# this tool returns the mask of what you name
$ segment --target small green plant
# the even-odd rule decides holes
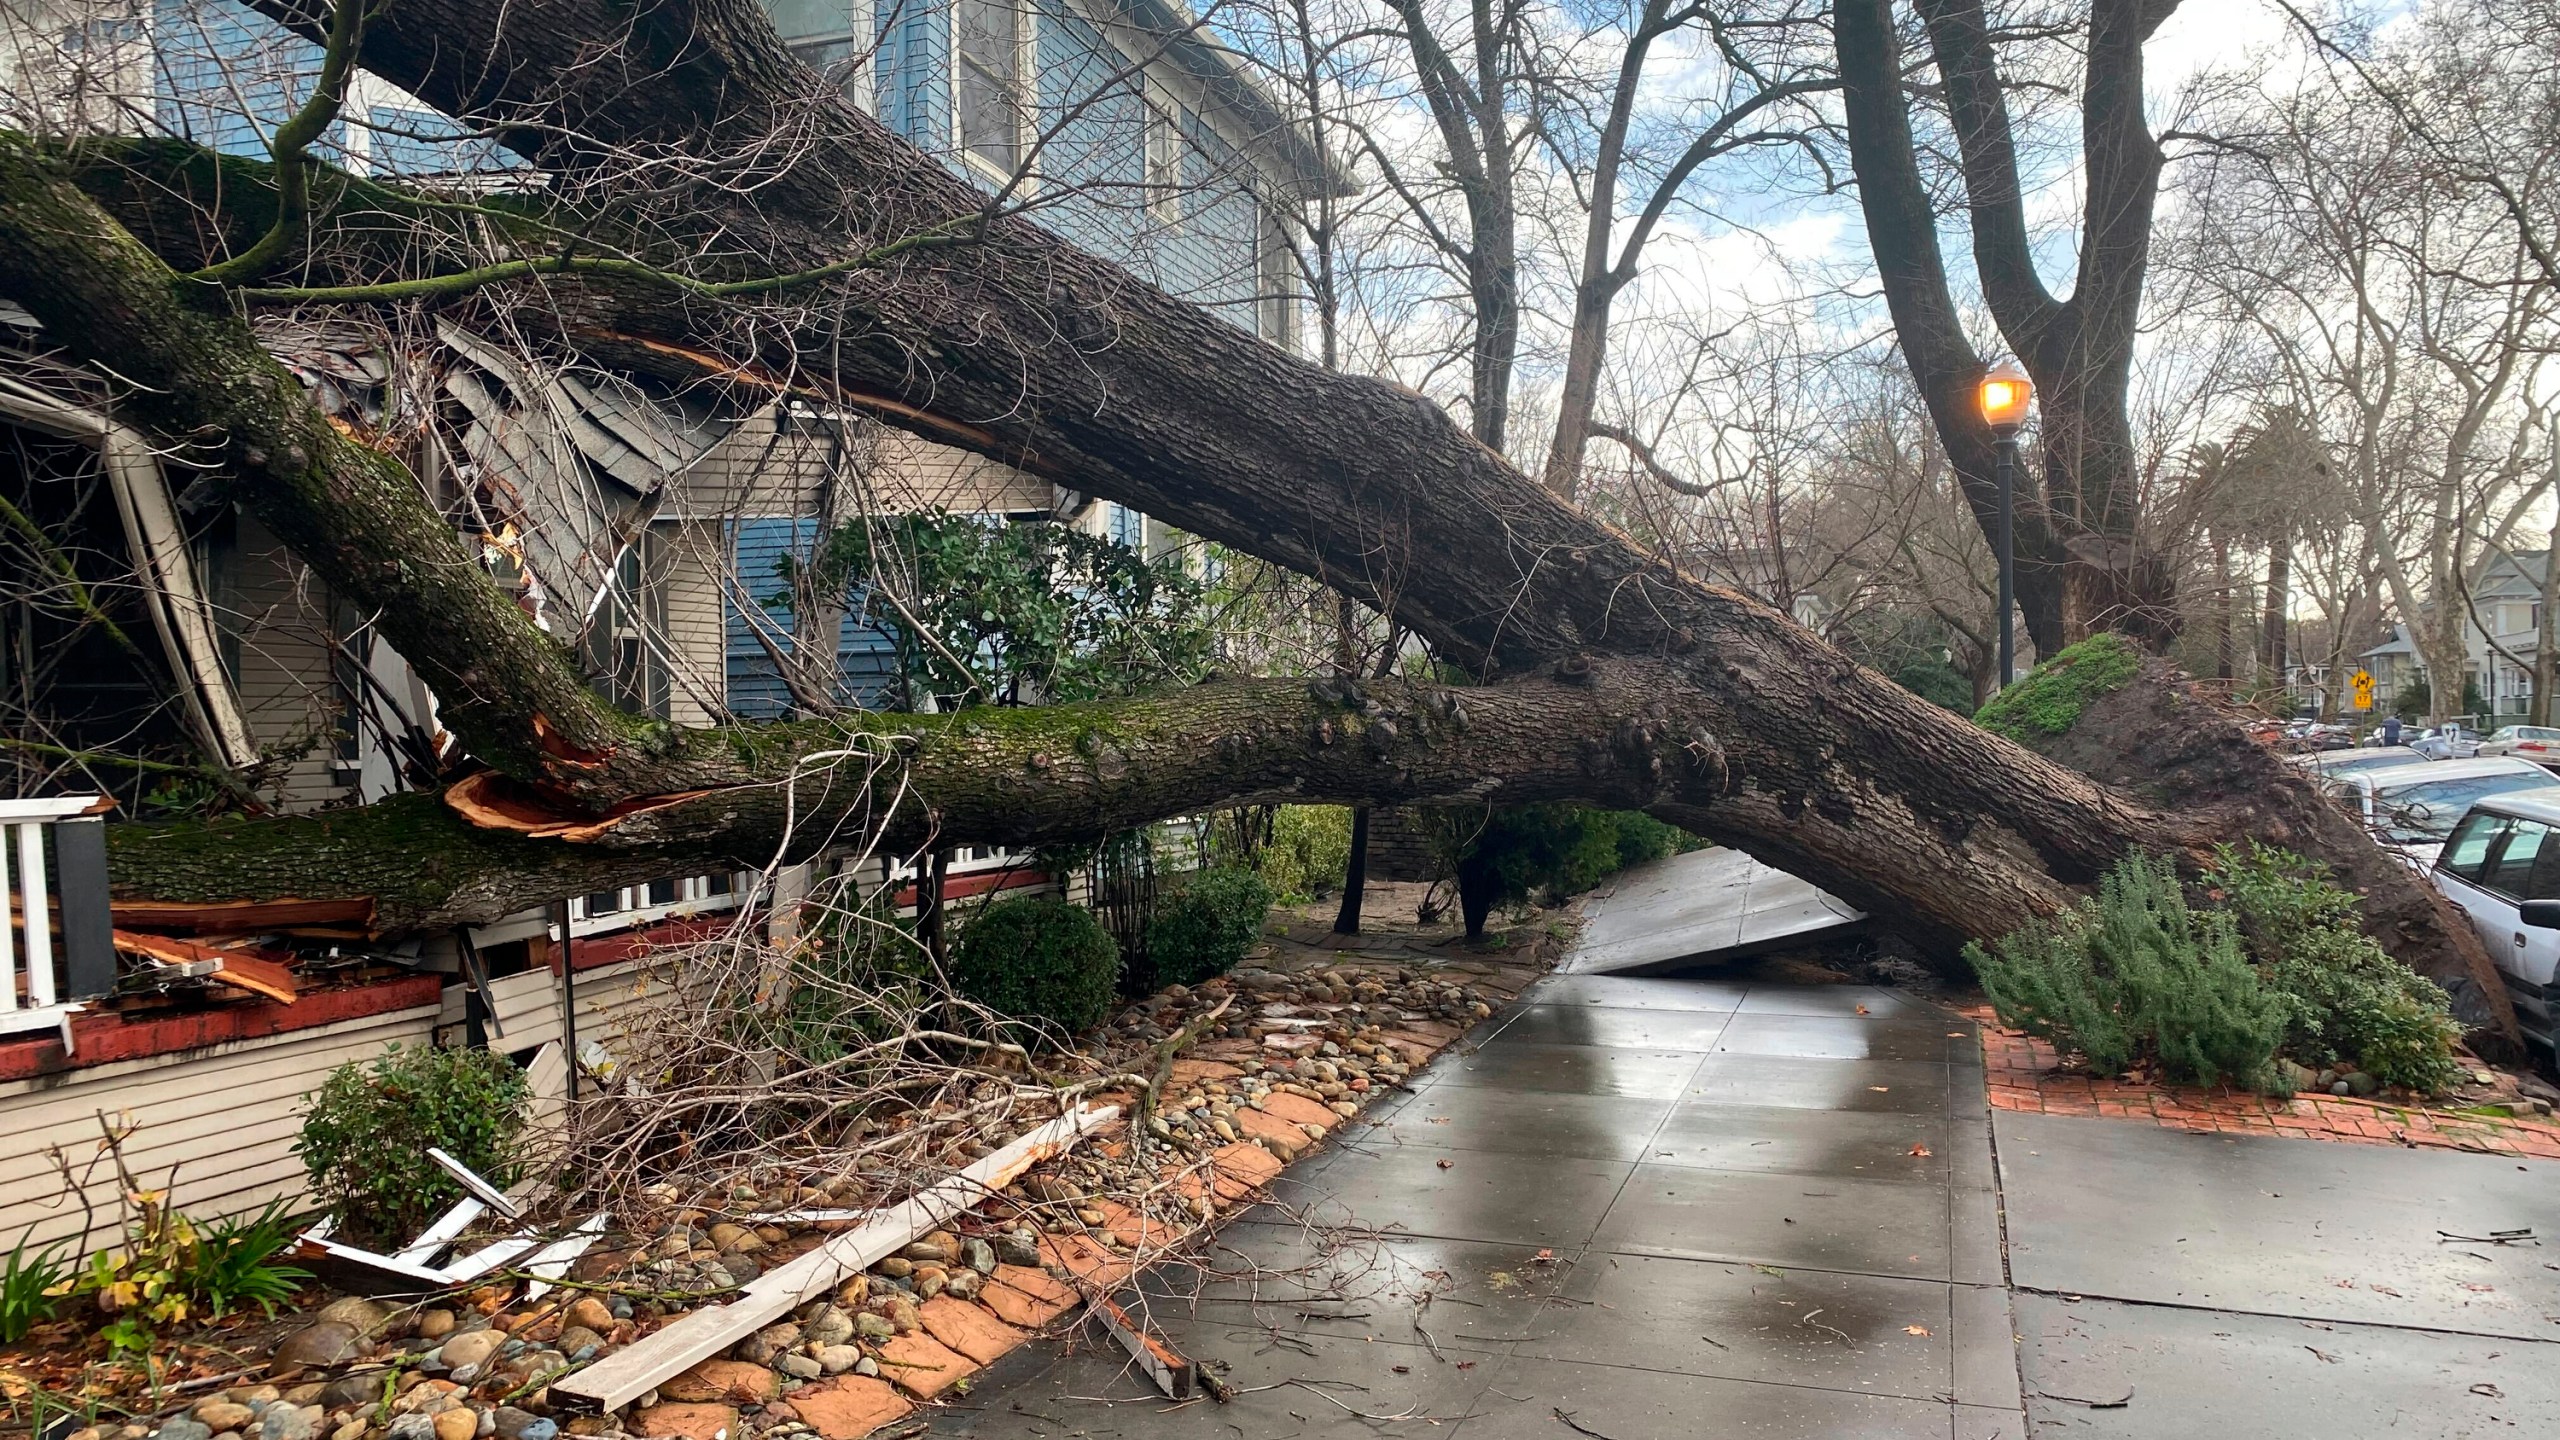
[[[27,1252],[27,1237],[24,1233],[0,1266],[0,1344],[14,1343],[24,1338],[32,1328],[55,1318],[61,1297],[68,1291],[72,1267],[61,1258],[58,1245],[32,1254]]]
[[[306,1269],[273,1263],[288,1239],[287,1213],[282,1201],[273,1202],[251,1219],[196,1222],[168,1207],[165,1191],[128,1190],[132,1216],[122,1249],[96,1251],[68,1281],[68,1292],[88,1298],[107,1319],[101,1330],[113,1352],[147,1353],[162,1327],[194,1318],[217,1319],[249,1303],[271,1314],[313,1277]]]
[[[1994,695],[1975,716],[1977,724],[2023,743],[2069,732],[2089,705],[2129,683],[2140,670],[2141,653],[2120,635],[2103,632],[2064,649],[2041,663],[2026,677]]]
[[[1148,991],[1170,984],[1191,985],[1233,969],[1260,935],[1272,902],[1271,887],[1255,872],[1234,867],[1200,871],[1162,902],[1148,928],[1147,953],[1152,973],[1144,987]]]
[[[990,903],[962,928],[949,958],[949,978],[958,993],[1009,1019],[1042,1024],[1060,1035],[1088,1030],[1108,1014],[1122,963],[1116,946],[1090,911],[1050,897],[1022,897]]]
[[[206,1314],[217,1318],[250,1303],[269,1314],[292,1297],[310,1275],[302,1269],[272,1263],[292,1239],[291,1212],[280,1198],[250,1217],[218,1219],[196,1224],[194,1243],[181,1252],[174,1268],[179,1287],[201,1300]]]
[[[474,1049],[395,1048],[369,1064],[352,1061],[338,1067],[308,1100],[298,1146],[316,1197],[357,1241],[406,1240],[461,1196],[459,1185],[439,1169],[384,1163],[385,1156],[418,1156],[437,1146],[500,1186],[512,1184],[518,1173],[513,1148],[524,1122],[530,1095],[523,1074],[504,1058]]]
[[[2197,912],[2189,907],[2171,862],[2137,853],[2124,859],[2102,882],[2099,894],[2053,922],[2025,926],[1986,950],[1977,944],[1966,949],[2002,1022],[2051,1041],[2057,1049],[2083,1056],[2093,1069],[2113,1073],[2147,1061],[2168,1078],[2211,1084],[2227,1079],[2256,1088],[2280,1090],[2283,1082],[2273,1063],[2291,1012],[2288,1001],[2264,988],[2249,961],[2235,919],[2223,911]]]

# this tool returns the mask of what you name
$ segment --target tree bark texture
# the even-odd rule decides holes
[[[752,327],[640,283],[548,282],[540,309],[593,353],[692,377],[808,375],[824,397],[1071,483],[1354,592],[1497,685],[1448,696],[1465,725],[1347,697],[1332,717],[1240,685],[1100,708],[880,717],[687,733],[583,711],[565,662],[481,698],[470,744],[533,794],[507,844],[529,835],[568,850],[649,852],[661,875],[676,852],[757,859],[782,836],[804,842],[842,816],[960,843],[1086,836],[1223,801],[1581,800],[1640,807],[1818,883],[1941,952],[2057,908],[2135,845],[2189,856],[2248,821],[2250,803],[2166,809],[2015,746],[1866,671],[1768,607],[1665,566],[1546,491],[1410,391],[1317,370],[1013,218],[991,221],[980,240],[845,277],[783,324]],[[748,156],[778,132],[799,138],[755,184],[708,187],[686,208],[706,230],[753,240],[771,269],[807,268],[972,211],[977,192],[830,92],[787,54],[751,0],[671,0],[636,12],[485,0],[402,0],[366,29],[366,66],[454,114],[502,124],[554,123],[520,143],[557,166],[601,150]],[[145,284],[141,250],[16,169],[0,187],[0,258],[0,282],[75,353],[194,399],[135,401],[164,436],[195,436],[199,402],[222,427],[244,504],[293,506],[275,526],[331,584],[386,612],[470,618],[460,637],[387,631],[433,685],[476,695],[491,664],[530,665],[538,635],[501,605],[438,588],[480,580],[429,560],[461,551],[397,467],[345,444],[244,350],[245,326],[190,319],[167,279]],[[2439,929],[2407,958],[2451,985],[2474,1023],[2504,1023],[2503,1002],[2468,931]],[[894,767],[810,761],[886,735],[900,748]],[[2304,829],[2318,859],[2377,854],[2361,835]],[[305,443],[278,500],[265,496],[280,427]],[[881,815],[881,773],[898,775],[918,802]],[[242,872],[229,890],[289,894],[273,874]],[[140,894],[175,878],[128,867],[123,883]],[[373,513],[405,482],[415,514]],[[401,536],[400,565],[377,558],[387,531]],[[472,812],[504,826],[505,805]]]

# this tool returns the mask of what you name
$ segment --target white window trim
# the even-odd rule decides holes
[[[1162,223],[1176,226],[1185,219],[1182,208],[1184,163],[1188,141],[1183,131],[1184,105],[1151,72],[1145,76],[1141,99],[1145,108],[1142,144],[1142,178],[1148,215]]]
[[[1013,183],[1016,175],[978,156],[967,144],[960,97],[961,70],[964,65],[958,23],[960,4],[951,2],[946,8],[946,32],[948,40],[947,88],[950,142],[970,171],[1000,187]],[[1015,78],[1021,112],[1016,145],[1027,161],[1037,137],[1037,62],[1040,19],[1038,8],[1027,0],[1017,0],[1021,21],[1016,42],[1018,54]],[[1024,176],[1024,189],[1029,189],[1034,177]]]
[[[730,892],[717,895],[709,889],[712,876],[691,876],[680,879],[676,900],[661,904],[634,904],[647,893],[648,882],[619,888],[617,896],[627,907],[591,917],[586,914],[586,895],[572,896],[569,901],[571,936],[580,938],[637,928],[664,920],[735,910],[745,889],[739,877],[732,874]]]

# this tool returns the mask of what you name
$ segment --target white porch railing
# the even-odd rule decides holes
[[[8,921],[0,926],[0,1035],[58,1028],[66,1050],[72,1048],[71,1016],[82,1008],[79,1001],[111,992],[115,976],[100,796],[84,795],[52,798],[0,800],[0,878],[11,900]]]

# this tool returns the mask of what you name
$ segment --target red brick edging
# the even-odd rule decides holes
[[[2000,1026],[1988,1005],[1962,1011],[1980,1026],[1990,1104],[2008,1111],[2148,1120],[2164,1127],[2199,1132],[2255,1133],[2347,1143],[2452,1149],[2525,1158],[2560,1159],[2560,1124],[2547,1119],[2481,1116],[2386,1099],[2304,1094],[2283,1101],[2242,1091],[2100,1077],[2065,1068],[2048,1043]]]

